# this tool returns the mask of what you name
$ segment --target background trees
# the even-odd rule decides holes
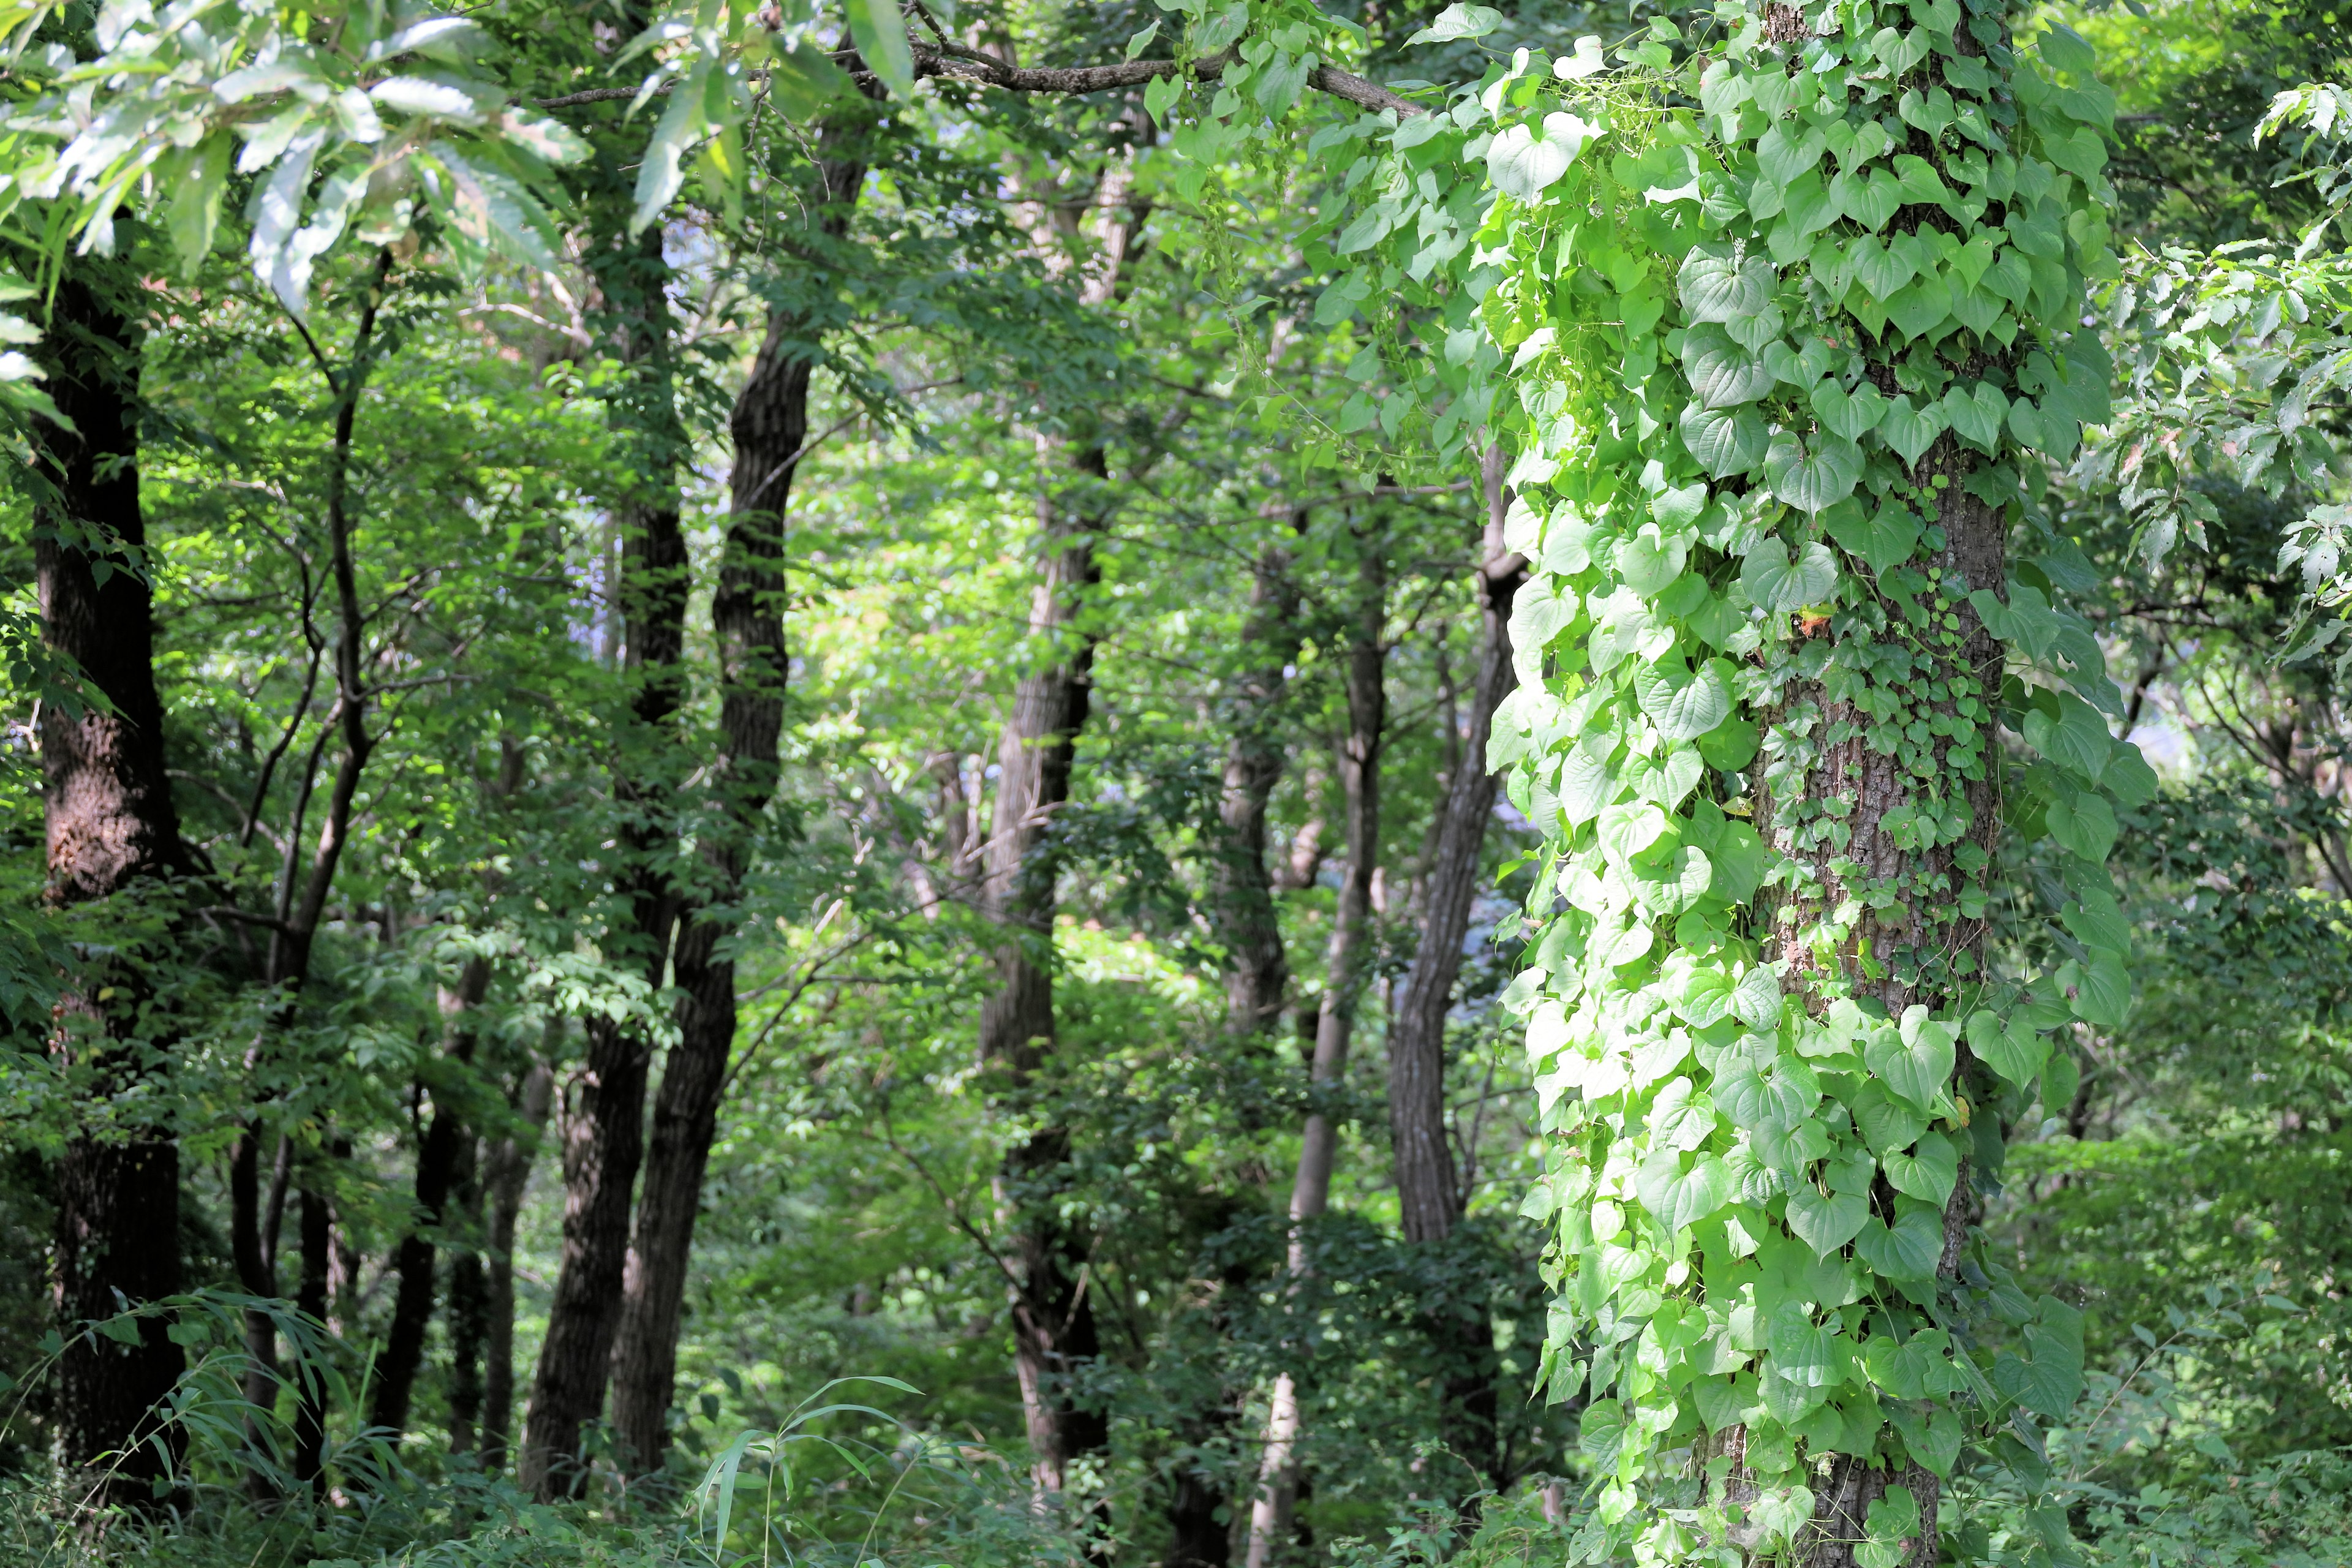
[[[163,95],[127,142],[29,135],[16,211],[42,379],[14,507],[6,1182],[9,1526],[68,1552],[673,1552],[706,1465],[794,1478],[699,1527],[722,1551],[873,1549],[910,1561],[1560,1560],[1622,1443],[1566,1373],[1606,1336],[1560,1306],[1559,1089],[1526,1066],[1518,1016],[1568,957],[1541,831],[1562,781],[1529,773],[1500,801],[1486,743],[1535,754],[1524,692],[1560,680],[1590,632],[1558,585],[1591,567],[1525,457],[1562,452],[1530,334],[1574,318],[1622,330],[1637,274],[1480,229],[1503,174],[1493,117],[1590,111],[1591,88],[1684,115],[1743,12],[911,10],[908,55],[865,5],[850,14],[724,15],[623,59],[653,15],[492,10],[464,29],[238,14],[239,45]],[[2078,1310],[2087,1401],[1999,1387],[1939,1501],[1947,1549],[2032,1559],[2294,1531],[2320,1556],[2340,1498],[2336,1328],[2343,727],[2330,655],[2281,664],[2307,583],[2280,548],[2319,549],[2342,494],[2340,192],[2336,119],[2255,136],[2274,92],[2344,74],[2321,8],[2202,6],[2074,16],[2116,97],[2109,218],[2124,276],[2093,283],[2119,406],[2074,465],[2017,454],[2054,672],[2115,677],[2098,741],[2137,745],[2163,787],[2123,794],[2109,904],[2036,826],[2021,709],[1981,962],[2082,987],[2127,948],[2137,990],[2033,1031],[2042,1056],[2002,1099],[1971,1084],[1974,1220],[2011,1273],[1973,1332],[2029,1372]],[[772,1437],[831,1378],[895,1377],[812,1425],[867,1461]],[[1930,5],[1886,25],[2032,40],[2049,18]],[[129,11],[41,24],[81,59],[148,44]],[[178,1511],[50,1534],[53,1500]],[[95,220],[111,243],[66,261],[39,237]],[[1843,646],[1853,628],[1805,615],[1791,656]],[[1639,489],[1648,432],[1600,466]],[[674,85],[627,112],[650,59]],[[1714,750],[1708,789],[1751,767]]]

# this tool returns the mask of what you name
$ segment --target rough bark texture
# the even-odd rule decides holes
[[[1058,865],[1049,830],[1066,800],[1076,741],[1088,715],[1093,642],[1076,625],[1085,593],[1099,580],[1093,546],[1103,521],[1090,495],[1040,502],[1046,561],[1032,600],[1029,636],[1045,665],[1021,679],[999,752],[999,779],[982,892],[986,911],[1008,934],[997,955],[1000,987],[982,1005],[981,1058],[1003,1068],[1010,1093],[1024,1099],[1054,1043],[1055,1025],[1050,956]],[[1053,1212],[1050,1195],[1071,1153],[1067,1131],[1048,1125],[1009,1155],[995,1182],[1000,1206],[1011,1223],[1012,1302],[1016,1368],[1038,1487],[1062,1490],[1070,1461],[1107,1440],[1105,1418],[1072,1399],[1070,1382],[1099,1349],[1093,1309],[1081,1282],[1075,1239]],[[1105,476],[1101,449],[1089,447],[1074,460],[1078,472],[1098,481]]]
[[[1261,553],[1254,571],[1250,616],[1244,630],[1250,655],[1247,668],[1233,682],[1228,702],[1229,730],[1219,813],[1226,835],[1213,861],[1217,918],[1228,955],[1225,981],[1229,1029],[1238,1037],[1268,1031],[1279,1021],[1288,982],[1287,963],[1265,854],[1268,803],[1284,768],[1276,713],[1300,645],[1299,595],[1288,578],[1286,552],[1271,547]]]
[[[446,1318],[449,1347],[447,1386],[449,1445],[452,1454],[472,1454],[478,1448],[483,1403],[483,1358],[488,1334],[488,1285],[486,1261],[478,1243],[457,1248],[448,1258]],[[483,1230],[483,1194],[480,1177],[480,1140],[469,1135],[462,1141],[453,1185],[452,1206],[471,1237],[478,1238]]]
[[[1403,1234],[1413,1242],[1444,1241],[1460,1218],[1462,1199],[1444,1118],[1444,1026],[1460,972],[1471,909],[1480,886],[1483,850],[1498,784],[1486,764],[1486,747],[1495,711],[1517,684],[1508,628],[1513,596],[1525,578],[1526,562],[1502,543],[1503,510],[1502,454],[1491,449],[1484,465],[1488,511],[1476,577],[1483,632],[1480,661],[1468,708],[1459,763],[1453,771],[1423,884],[1422,916],[1415,958],[1391,1026],[1388,1052],[1391,1129]]]
[[[622,1316],[614,1351],[613,1419],[626,1461],[637,1473],[658,1471],[666,1456],[682,1304],[699,1197],[737,1028],[734,958],[721,951],[740,921],[736,902],[751,862],[750,845],[777,785],[787,663],[784,637],[784,513],[793,474],[808,438],[808,402],[815,347],[807,321],[781,310],[772,313],[761,351],[733,410],[734,462],[730,520],[711,612],[720,667],[721,712],[713,790],[719,812],[699,836],[705,869],[697,907],[683,913],[674,962],[676,984],[686,994],[677,1012],[678,1039],[668,1054],[656,1100],[635,1230],[625,1274]],[[866,170],[857,159],[819,159],[814,225],[833,239],[845,232]]]
[[[326,1424],[328,1391],[326,1368],[305,1362],[295,1368],[297,1410],[294,1422],[292,1468],[297,1483],[310,1488],[314,1500],[322,1500],[326,1492]],[[332,1241],[330,1195],[307,1184],[300,1189],[299,1227],[301,1274],[296,1300],[297,1310],[314,1322],[324,1323],[328,1311],[330,1257]]]
[[[634,682],[625,752],[612,770],[621,816],[619,886],[627,899],[628,917],[620,937],[656,989],[665,983],[678,901],[665,867],[671,852],[669,772],[678,759],[674,726],[682,697],[688,559],[675,478],[683,446],[675,411],[666,265],[657,225],[635,240],[623,240],[625,197],[614,191],[599,206],[604,240],[590,256],[622,358],[633,367],[630,394],[615,411],[638,455],[635,486],[615,508],[625,546],[619,595],[626,641],[625,664]],[[571,1493],[585,1476],[579,1459],[583,1432],[602,1409],[622,1307],[633,1194],[644,1152],[644,1110],[650,1068],[650,1042],[634,1023],[595,1017],[588,1020],[586,1060],[567,1089],[563,1131],[565,1200],[561,1268],[535,1381],[518,1478],[541,1500]]]
[[[418,1146],[412,1226],[396,1247],[393,1265],[395,1287],[393,1314],[373,1367],[371,1424],[396,1433],[405,1430],[417,1373],[422,1365],[426,1331],[435,1306],[436,1240],[461,1173],[459,1163],[473,1140],[453,1095],[446,1089],[435,1092],[433,1114]],[[470,1015],[487,994],[490,965],[478,956],[465,963],[455,986],[443,988],[439,1002],[449,1037],[444,1053],[460,1075],[469,1070],[477,1042]]]
[[[1853,895],[1892,885],[1898,895],[1883,910],[1864,900],[1853,930],[1831,958],[1859,995],[1876,997],[1895,1015],[1914,1003],[1948,1004],[1962,976],[1980,971],[1986,927],[1955,907],[1965,879],[1955,866],[1956,845],[1907,849],[1886,826],[1887,814],[1921,797],[1916,782],[1897,756],[1883,756],[1866,742],[1869,718],[1815,685],[1797,684],[1769,720],[1827,742],[1829,727],[1860,719],[1853,738],[1821,744],[1798,778],[1775,788],[1768,777],[1770,755],[1760,756],[1749,773],[1757,830],[1775,849],[1809,866],[1817,879],[1810,889],[1782,894],[1765,929],[1766,957],[1787,959],[1791,986],[1802,989],[1825,961],[1800,936]],[[1913,481],[1924,489],[1941,480],[1933,520],[1945,534],[1945,547],[1928,561],[1958,586],[1946,607],[1958,617],[1958,648],[1914,684],[1946,683],[1938,710],[1951,713],[1950,679],[1971,678],[1989,710],[1998,700],[2004,654],[1964,596],[1973,588],[2005,595],[2006,525],[2002,512],[1966,489],[1977,460],[1948,432],[1921,456]],[[1898,1482],[1911,1491],[1920,1509],[1922,1531],[1910,1544],[1906,1568],[1927,1568],[1938,1560],[1938,1482],[1916,1463],[1894,1474],[1839,1455],[1809,1481],[1816,1496],[1813,1531],[1789,1554],[1793,1568],[1852,1568],[1870,1504]],[[1959,791],[1973,817],[1966,841],[1991,855],[1998,847],[2000,802],[1990,767]],[[1970,1218],[1970,1167],[1965,1158],[1946,1212],[1942,1274],[1956,1274]],[[1851,802],[1834,856],[1811,839],[1810,806],[1823,801]],[[1742,1502],[1756,1491],[1742,1463],[1745,1434],[1735,1427],[1719,1436],[1717,1449],[1734,1459],[1724,1487],[1727,1500]],[[1805,36],[1802,16],[1790,6],[1771,5],[1765,12],[1767,37],[1791,43]],[[1949,221],[1935,208],[1906,207],[1895,216],[1898,228],[1942,227]],[[1862,346],[1882,392],[1895,389],[1893,365],[1878,362],[1866,340]],[[1893,1194],[1881,1176],[1873,1194],[1874,1211],[1891,1220]],[[1964,51],[1979,52],[1968,28],[1956,34]],[[1923,137],[1913,150],[1935,160],[1937,149]],[[1970,1062],[1965,1043],[1958,1047],[1961,1074]],[[1834,622],[1816,635],[1836,637]],[[1952,742],[1936,738],[1939,756]]]
[[[1308,1272],[1306,1226],[1326,1212],[1336,1147],[1337,1126],[1318,1100],[1344,1074],[1356,1008],[1370,952],[1370,930],[1381,811],[1380,773],[1386,721],[1385,665],[1386,574],[1380,537],[1358,536],[1359,571],[1356,617],[1347,655],[1346,685],[1349,726],[1335,757],[1346,802],[1347,872],[1340,887],[1328,953],[1328,977],[1316,1023],[1309,1084],[1318,1100],[1306,1121],[1291,1202],[1287,1271],[1294,1280]],[[1270,1400],[1257,1494],[1253,1504],[1247,1551],[1248,1568],[1265,1568],[1289,1536],[1300,1489],[1296,1453],[1301,1417],[1296,1377],[1287,1371],[1278,1374]]]
[[[1465,714],[1466,723],[1423,880],[1422,914],[1415,960],[1391,1022],[1388,1058],[1391,1135],[1402,1230],[1408,1241],[1433,1245],[1446,1242],[1461,1218],[1466,1195],[1461,1189],[1444,1116],[1445,1023],[1460,972],[1471,910],[1481,885],[1484,847],[1498,784],[1486,764],[1486,751],[1495,712],[1517,683],[1508,627],[1513,598],[1526,576],[1526,561],[1503,544],[1506,455],[1496,446],[1486,452],[1483,470],[1487,511],[1476,575],[1482,633],[1480,661]],[[1446,1428],[1453,1449],[1498,1487],[1503,1479],[1497,1443],[1497,1366],[1490,1312],[1483,1301],[1464,1300],[1428,1325],[1433,1341],[1450,1352],[1455,1369],[1447,1378]]]
[[[152,598],[145,570],[136,448],[141,331],[76,265],[60,280],[40,351],[49,392],[72,430],[38,419],[36,479],[47,492],[36,508],[35,560],[46,645],[72,662],[114,711],[48,702],[41,712],[48,899],[61,905],[110,899],[185,868],[164,761],[162,707],[152,671]],[[169,1456],[149,1442],[149,1414],[175,1384],[184,1362],[161,1320],[145,1323],[138,1346],[75,1335],[75,1326],[182,1288],[177,1219],[180,1152],[165,1129],[131,1125],[74,1136],[56,1161],[56,1310],[68,1342],[59,1363],[59,1443],[70,1467],[111,1466],[110,1497],[152,1503],[151,1479],[165,1471]],[[109,1099],[156,1066],[140,1058],[153,1047],[121,1034],[143,976],[96,948],[58,1008],[58,1049],[96,1072],[95,1093]],[[119,995],[111,1012],[98,999],[110,985]]]
[[[527,1130],[523,1135],[507,1137],[491,1145],[484,1157],[486,1284],[481,1462],[485,1474],[496,1474],[505,1466],[511,1440],[514,1392],[514,1280],[512,1254],[517,1219],[540,1134],[550,1115],[554,1080],[552,1071],[542,1062],[532,1063],[515,1098],[514,1110]]]

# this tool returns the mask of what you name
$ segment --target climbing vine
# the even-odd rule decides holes
[[[1999,1180],[2005,1124],[2072,1094],[2073,1061],[2053,1032],[2119,1023],[2130,995],[2127,931],[2104,866],[2123,807],[2148,799],[2155,777],[2108,724],[2121,707],[2089,626],[2067,607],[2090,569],[2044,511],[2051,475],[2109,415],[2110,372],[2085,290],[2109,278],[2104,140],[2114,109],[2082,38],[2053,26],[2022,48],[1993,0],[1840,0],[1801,7],[1721,0],[1703,37],[1660,19],[1612,51],[1592,37],[1555,57],[1523,49],[1445,100],[1326,127],[1316,147],[1354,153],[1307,258],[1329,275],[1315,320],[1364,341],[1348,373],[1364,384],[1328,445],[1415,433],[1440,465],[1492,435],[1515,450],[1509,541],[1532,564],[1512,621],[1520,686],[1498,717],[1489,758],[1545,842],[1522,921],[1529,957],[1511,993],[1540,1094],[1549,1172],[1525,1212],[1552,1227],[1548,1277],[1557,1293],[1541,1375],[1550,1399],[1583,1398],[1583,1447],[1600,1474],[1583,1559],[1852,1562],[1876,1568],[1937,1561],[1943,1486],[1972,1447],[2031,1483],[2042,1471],[2038,1424],[2064,1415],[2081,1386],[2081,1326],[2072,1307],[2027,1300],[1973,1240],[1970,1224]],[[1988,950],[2002,853],[2034,857],[2051,898],[2047,973],[2005,974]],[[1423,37],[1440,42],[1492,32],[1496,12],[1455,5]],[[1223,98],[1194,138],[1246,137]]]

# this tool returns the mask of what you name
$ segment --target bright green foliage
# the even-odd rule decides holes
[[[1963,1437],[2019,1410],[2063,1413],[2080,1373],[2079,1322],[2058,1302],[2006,1301],[2023,1344],[1996,1360],[1967,1352],[1993,1278],[1937,1279],[1963,1154],[1998,1163],[1968,1100],[2023,1103],[2047,1050],[2039,1035],[2074,1017],[2116,1023],[2128,999],[2120,931],[2082,911],[2113,907],[2101,863],[2115,835],[2114,800],[2143,800],[2154,780],[2100,716],[2117,703],[2086,626],[2061,608],[2068,552],[2039,550],[2028,464],[2072,458],[2082,424],[2106,416],[2107,362],[2079,325],[2086,277],[2107,274],[2100,131],[2112,108],[2079,38],[2055,31],[2022,63],[1997,18],[1938,5],[1808,7],[1801,40],[1768,43],[1761,8],[1721,7],[1725,36],[1678,68],[1670,25],[1625,50],[1613,76],[1524,52],[1453,109],[1381,134],[1401,159],[1460,134],[1497,192],[1482,212],[1396,163],[1387,165],[1390,235],[1418,218],[1418,277],[1456,262],[1455,399],[1519,433],[1513,541],[1538,567],[1515,620],[1522,677],[1492,752],[1551,847],[1528,904],[1535,964],[1516,987],[1552,1142],[1553,1174],[1529,1205],[1558,1226],[1550,1396],[1589,1389],[1585,1449],[1601,1466],[1600,1535],[1667,1557],[1699,1549],[1702,1515],[1635,1511],[1663,1454],[1737,1425],[1764,1495],[1748,1520],[1770,1539],[1811,1517],[1803,1460],[1832,1452],[1948,1474]],[[1973,820],[1967,786],[2000,770],[1997,722],[2040,754],[2004,781],[2011,833],[2056,841],[2082,955],[2025,986],[1993,983],[1958,923],[1984,917],[1990,823]],[[1877,829],[1914,858],[1913,880],[1871,886],[1843,860],[1853,802],[1815,795],[1811,770],[1826,750],[1856,740],[1901,764],[1907,795]],[[1942,526],[1963,492],[2021,545],[2011,583],[1961,578]],[[1905,952],[1854,947],[1867,909],[1916,899],[1946,932]],[[1965,661],[1965,615],[2007,644],[2019,674],[1996,685]],[[1908,1521],[1892,1497],[1869,1550],[1885,1555]],[[1954,1079],[1964,1035],[1987,1066]],[[1743,817],[1771,802],[1773,843]],[[1486,404],[1507,358],[1511,405]],[[1887,979],[1909,1004],[1886,1016]]]

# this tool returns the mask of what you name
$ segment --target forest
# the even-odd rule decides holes
[[[2352,66],[2346,0],[0,0],[0,1561],[49,1568],[2324,1568],[2352,1556]]]

